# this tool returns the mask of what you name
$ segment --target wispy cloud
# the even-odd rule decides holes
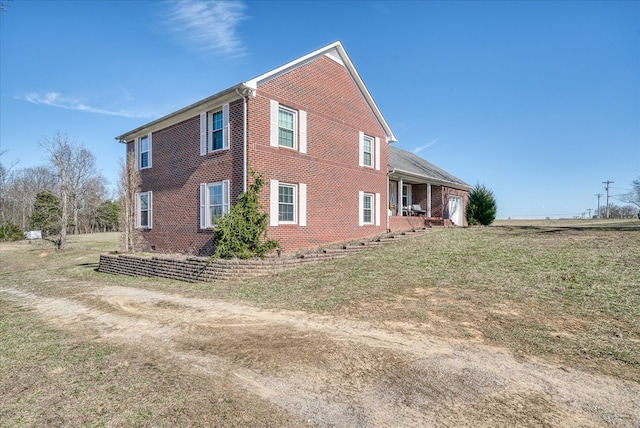
[[[18,99],[24,100],[34,104],[44,105],[71,110],[81,111],[91,113],[132,118],[147,118],[155,116],[150,112],[136,112],[124,110],[108,110],[95,107],[88,105],[77,99],[62,96],[60,92],[52,92],[40,93],[32,92],[25,95],[16,97]]]
[[[238,1],[206,0],[182,0],[174,4],[170,9],[167,20],[168,26],[187,40],[194,48],[207,53],[218,55],[241,56],[245,54],[245,47],[237,35],[236,31],[238,26],[246,17],[244,12],[246,8],[245,3]]]
[[[417,153],[427,148],[432,146],[438,142],[438,139],[434,139],[426,144],[416,148],[413,151],[413,153]]]

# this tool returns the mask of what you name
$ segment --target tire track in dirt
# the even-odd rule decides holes
[[[186,370],[208,377],[228,376],[252,394],[269,401],[316,426],[504,426],[525,425],[550,426],[640,426],[640,384],[515,359],[502,350],[470,342],[449,342],[424,335],[414,326],[396,324],[386,329],[363,322],[300,312],[263,310],[216,300],[200,299],[133,288],[110,286],[90,290],[71,299],[44,297],[14,289],[0,289],[0,297],[32,307],[58,327],[145,352],[153,351]]]

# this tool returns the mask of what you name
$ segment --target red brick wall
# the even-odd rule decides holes
[[[153,190],[153,229],[143,231],[143,235],[150,247],[162,252],[174,252],[192,254],[210,254],[212,231],[200,229],[200,205],[199,184],[230,180],[231,204],[242,191],[242,146],[243,106],[241,100],[230,105],[230,140],[229,149],[200,156],[200,119],[198,115],[170,127],[153,133],[152,140],[152,168],[141,170],[142,192]],[[133,148],[132,142],[127,145]]]
[[[444,207],[443,203],[444,199],[444,195],[442,186],[431,185],[431,217],[436,218],[443,218],[444,211]]]
[[[388,162],[388,147],[383,130],[345,68],[329,58],[322,57],[259,86],[256,96],[248,102],[249,141],[249,165],[262,174],[267,182],[271,179],[294,184],[307,183],[307,226],[289,225],[270,226],[268,233],[270,237],[279,241],[284,251],[318,246],[327,243],[377,235],[386,232],[386,169]],[[290,149],[270,147],[270,99],[290,108],[307,111],[307,153],[303,154]],[[370,193],[380,193],[380,226],[358,226],[359,191]],[[380,138],[380,170],[359,166],[359,130],[370,136]],[[261,197],[261,203],[268,213],[270,189],[266,188]]]

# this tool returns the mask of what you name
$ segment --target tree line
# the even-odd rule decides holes
[[[24,239],[24,231],[41,230],[44,236],[59,236],[57,243],[60,248],[66,248],[66,234],[72,234],[102,232],[119,230],[120,203],[110,195],[106,178],[96,171],[96,156],[89,150],[71,138],[66,133],[58,132],[50,138],[44,138],[39,146],[47,156],[46,165],[17,169],[17,163],[6,165],[0,162],[0,240]]]

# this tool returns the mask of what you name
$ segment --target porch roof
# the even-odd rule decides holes
[[[396,176],[406,178],[411,178],[422,181],[448,186],[454,188],[470,191],[473,188],[469,184],[415,154],[390,145],[389,161],[390,177]]]

